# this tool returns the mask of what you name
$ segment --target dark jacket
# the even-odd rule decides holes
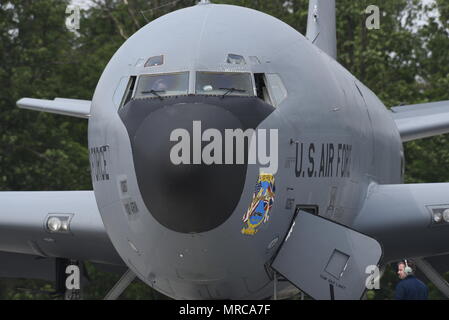
[[[414,276],[410,275],[404,279],[399,282],[396,287],[395,296],[395,300],[427,300],[428,296],[428,289],[426,285],[421,281]]]

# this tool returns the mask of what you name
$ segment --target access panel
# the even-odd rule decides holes
[[[299,211],[285,239],[272,264],[272,268],[301,290],[315,299],[326,300],[350,300],[361,299],[366,289],[366,283],[371,271],[373,266],[377,267],[382,255],[382,250],[380,245],[376,240],[342,225],[310,213],[303,211]]]

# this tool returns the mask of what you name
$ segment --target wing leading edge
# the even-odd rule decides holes
[[[371,185],[364,205],[353,225],[355,229],[376,239],[381,243],[384,250],[384,262],[388,262],[415,257],[429,257],[449,253],[449,223],[444,221],[443,212],[449,208],[449,183],[431,183],[425,184]],[[435,215],[439,219],[436,223]]]
[[[19,108],[28,109],[58,114],[87,119],[90,115],[91,101],[87,100],[70,99],[60,98],[56,98],[53,100],[38,99],[30,98],[23,98],[16,102]]]
[[[402,141],[405,142],[429,137],[446,133],[449,133],[449,101],[443,101],[439,102],[420,104],[395,107],[391,108],[391,113],[399,131]]]

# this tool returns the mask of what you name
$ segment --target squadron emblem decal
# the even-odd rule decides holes
[[[242,234],[250,235],[254,235],[258,231],[257,228],[263,223],[267,222],[269,219],[269,213],[274,201],[275,189],[274,176],[271,174],[267,174],[261,173],[258,179],[253,196],[251,204],[243,218],[243,222],[247,225],[241,230]]]

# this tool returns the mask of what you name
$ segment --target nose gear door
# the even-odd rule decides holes
[[[348,300],[361,299],[366,289],[366,283],[370,276],[369,272],[377,267],[382,255],[382,250],[380,245],[376,240],[347,227],[313,214],[303,211],[298,211],[291,228],[275,258],[271,267],[301,290],[315,299],[326,300]]]

